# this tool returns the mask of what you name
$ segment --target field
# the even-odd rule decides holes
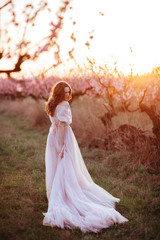
[[[158,172],[155,170],[148,170],[146,166],[140,163],[138,164],[133,159],[129,161],[123,152],[113,152],[95,148],[88,148],[87,137],[91,140],[92,134],[91,124],[87,121],[88,127],[88,131],[81,134],[84,124],[77,121],[84,120],[86,114],[84,110],[86,105],[85,100],[81,100],[81,103],[75,102],[72,107],[73,117],[73,122],[72,126],[81,150],[84,160],[91,175],[94,181],[115,196],[121,199],[120,203],[116,205],[116,209],[123,215],[129,219],[129,222],[121,225],[115,225],[96,234],[92,233],[83,233],[78,229],[72,230],[46,227],[42,225],[43,216],[42,213],[47,211],[47,202],[45,190],[45,169],[44,160],[45,148],[49,124],[44,116],[46,126],[40,124],[40,119],[37,115],[36,108],[31,108],[31,103],[25,103],[25,109],[30,107],[28,112],[24,111],[24,106],[17,103],[8,103],[7,107],[5,102],[1,101],[0,112],[0,174],[1,182],[0,189],[1,193],[0,198],[0,239],[7,240],[38,240],[81,239],[90,240],[101,239],[114,240],[118,239],[125,240],[142,240],[160,239],[160,230],[159,218],[160,214],[159,195],[160,189]],[[99,138],[103,136],[104,132],[103,126],[95,123],[93,113],[88,110],[89,116],[90,121],[97,126],[94,135],[99,134]],[[151,129],[151,124],[147,118],[145,121],[146,130]],[[77,118],[78,111],[76,106],[80,106],[79,108],[81,119]],[[97,116],[103,110],[97,110]],[[137,121],[138,125],[144,122]],[[34,122],[32,116],[35,115]]]

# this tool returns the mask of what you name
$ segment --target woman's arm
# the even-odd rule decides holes
[[[58,137],[57,142],[58,146],[57,146],[59,154],[61,154],[61,152],[64,152],[65,142],[65,138],[66,126],[70,124],[72,121],[72,119],[71,110],[68,102],[64,101],[62,105],[58,105],[57,107],[57,111],[56,114],[58,121],[59,119],[58,128]],[[62,156],[63,158],[63,153]]]
[[[58,130],[58,140],[59,150],[59,154],[61,151],[61,159],[63,156],[64,150],[64,148],[62,152],[62,148],[64,147],[64,143],[65,131],[66,122],[59,121]]]

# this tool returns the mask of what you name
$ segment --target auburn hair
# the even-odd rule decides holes
[[[53,116],[55,111],[56,106],[61,102],[64,100],[65,100],[65,87],[69,87],[70,91],[68,99],[68,102],[71,98],[72,100],[72,89],[70,85],[70,84],[65,81],[60,81],[56,83],[55,83],[51,89],[50,94],[50,96],[47,102],[46,103],[45,110],[49,116],[50,115]]]

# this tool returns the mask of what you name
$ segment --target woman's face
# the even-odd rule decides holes
[[[65,87],[65,100],[68,100],[70,94],[70,90],[69,87]]]

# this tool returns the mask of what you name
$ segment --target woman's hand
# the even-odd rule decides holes
[[[65,126],[67,125],[66,122],[59,122],[58,129],[58,142],[60,151],[59,154],[60,158],[63,158],[64,156],[64,147],[65,141],[64,143],[65,133]]]
[[[60,152],[58,153],[60,154],[58,154],[61,159],[64,157],[64,144],[63,147],[62,147]]]
[[[63,150],[60,154],[60,158],[63,158],[64,156],[64,148]]]

